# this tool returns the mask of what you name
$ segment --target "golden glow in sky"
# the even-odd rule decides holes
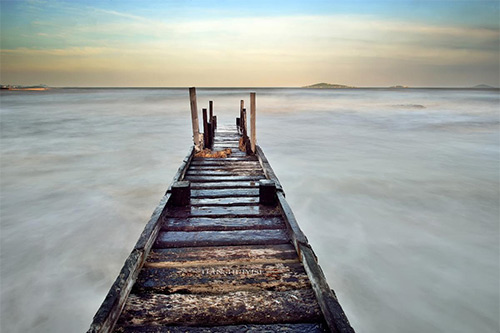
[[[46,84],[52,86],[130,86],[134,87],[233,86],[302,86],[319,82],[336,83],[357,86],[472,86],[478,84],[499,85],[499,1],[385,1],[307,2],[237,2],[171,1],[1,1],[1,83],[6,84]]]

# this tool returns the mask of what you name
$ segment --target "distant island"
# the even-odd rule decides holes
[[[17,90],[21,90],[26,91],[24,90],[33,91],[43,91],[51,89],[47,86],[42,84],[40,85],[30,86],[10,85],[1,85],[0,89],[1,88],[3,90],[12,90],[16,91]]]
[[[476,89],[495,89],[494,87],[484,84],[481,84],[477,85],[471,88]]]
[[[358,88],[356,87],[350,86],[337,84],[321,83],[311,85],[302,87],[303,88],[325,89],[343,89]]]

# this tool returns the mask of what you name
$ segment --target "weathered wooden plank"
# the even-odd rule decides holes
[[[233,162],[252,161],[256,161],[258,160],[257,157],[253,156],[248,156],[246,157],[236,157],[216,158],[210,158],[196,157],[192,160],[197,161],[202,161],[200,160],[209,161],[214,161],[223,160],[229,162]]]
[[[180,207],[168,210],[165,215],[167,217],[178,217],[182,218],[195,217],[264,217],[281,216],[281,212],[278,207],[255,205],[253,206],[202,206]]]
[[[354,330],[351,326],[335,294],[330,288],[322,271],[316,260],[316,257],[310,246],[300,244],[300,254],[303,264],[311,283],[318,302],[326,322],[331,332],[348,333],[354,333]]]
[[[234,197],[238,197],[259,196],[259,191],[257,187],[252,188],[244,188],[222,189],[191,189],[191,198],[217,198]]]
[[[286,323],[316,322],[321,320],[321,314],[313,293],[311,289],[301,289],[288,291],[268,291],[256,292],[238,291],[219,295],[181,294],[172,294],[168,295],[160,294],[130,295],[119,322],[120,327],[135,325],[170,325],[203,326],[220,325]]]
[[[299,245],[302,244],[307,246],[308,241],[305,235],[298,224],[292,211],[284,196],[283,192],[277,192],[278,205],[283,213],[283,216],[288,229],[290,230],[290,234],[292,239],[292,243],[293,243],[298,253],[300,253],[300,249]]]
[[[239,140],[239,135],[221,135],[221,134],[217,132],[216,135],[216,142],[221,142],[219,143],[226,142],[231,142],[231,143]]]
[[[259,162],[254,160],[243,160],[243,159],[236,161],[227,161],[227,157],[226,159],[222,158],[218,159],[212,159],[204,158],[206,159],[192,160],[191,165],[195,166],[197,165],[206,166],[210,165],[223,166],[231,165],[229,166],[260,166]]]
[[[245,245],[283,244],[289,242],[289,238],[287,232],[281,229],[274,229],[272,230],[248,230],[226,231],[211,231],[189,232],[178,231],[160,232],[154,246],[156,248],[181,247],[212,246]]]
[[[222,181],[218,182],[191,182],[191,189],[233,189],[254,188],[258,188],[258,181],[235,181],[225,182]]]
[[[279,217],[247,218],[243,218],[166,218],[165,219],[162,226],[162,230],[167,231],[206,231],[229,230],[246,230],[253,229],[257,230],[270,229],[282,229],[286,228],[283,220]]]
[[[248,171],[244,170],[232,170],[228,171],[224,170],[222,171],[208,170],[194,170],[190,169],[186,174],[187,180],[189,177],[198,176],[224,177],[235,176],[241,177],[242,176],[258,176],[258,178],[265,178],[264,174],[263,174],[262,170],[252,170]]]
[[[211,266],[177,267],[144,267],[139,274],[133,289],[133,294],[150,293],[160,293],[164,294],[181,293],[224,293],[243,290],[248,291],[258,291],[265,290],[280,291],[311,288],[309,280],[302,266],[299,262],[293,263],[239,264]]]
[[[276,182],[276,186],[278,190],[279,191],[283,191],[281,184],[279,180],[266,157],[261,147],[260,146],[256,146],[256,155],[255,155],[258,159],[260,164],[262,167],[267,179],[273,180]]]
[[[223,263],[227,265],[247,263],[265,263],[288,262],[298,262],[297,253],[291,244],[278,244],[274,245],[251,245],[231,246],[209,247],[191,247],[158,249],[153,249],[150,253],[145,264],[146,267],[169,267],[192,266],[206,266],[217,265]]]
[[[163,326],[153,325],[131,326],[121,327],[115,332],[120,333],[263,333],[261,332],[270,333],[324,333],[325,331],[322,323],[298,323],[296,324],[276,324],[258,325],[254,324],[244,325],[234,325],[202,327],[178,326]]]
[[[192,198],[190,204],[193,206],[220,206],[225,205],[229,206],[246,205],[259,205],[259,199],[255,197],[228,197],[226,198]]]
[[[239,165],[226,164],[228,165],[219,165],[193,166],[193,165],[189,168],[188,172],[199,171],[224,171],[229,172],[233,171],[238,172],[238,171],[259,172],[263,172],[262,168],[257,164],[248,166],[243,165],[237,166]]]
[[[207,176],[202,176],[186,175],[184,179],[193,182],[208,182],[221,181],[225,182],[234,181],[257,181],[261,179],[264,179],[264,176],[260,175],[238,176],[213,176],[215,175]]]

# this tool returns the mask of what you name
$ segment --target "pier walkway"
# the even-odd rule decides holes
[[[211,158],[195,157],[193,147],[183,162],[171,186],[149,222],[116,281],[95,317],[89,332],[302,332],[353,332],[333,292],[328,286],[314,254],[286,202],[282,188],[260,147],[256,146],[256,154],[249,156],[238,149],[240,137],[236,126],[218,127],[213,140],[213,150],[217,151],[229,148],[232,152],[228,158]]]

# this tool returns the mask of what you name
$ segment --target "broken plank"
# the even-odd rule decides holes
[[[281,229],[274,229],[272,230],[249,230],[227,231],[211,231],[189,232],[178,231],[160,232],[154,246],[156,248],[181,247],[210,246],[246,245],[284,244],[289,242],[289,238],[287,232]]]
[[[233,263],[263,263],[286,262],[298,262],[298,257],[294,247],[290,244],[279,244],[275,245],[251,245],[231,246],[209,247],[189,247],[177,248],[153,249],[147,259],[144,267],[168,267],[191,266],[204,266],[217,265],[222,263],[229,265]]]
[[[180,207],[168,210],[165,216],[168,217],[179,217],[183,218],[194,217],[244,217],[242,216],[251,217],[262,217],[281,216],[281,212],[278,207],[258,205],[252,206],[202,206]]]
[[[257,230],[270,229],[284,229],[286,227],[282,218],[276,217],[263,217],[261,218],[165,218],[162,226],[162,230],[167,231],[201,231],[234,230],[244,230],[253,229]]]
[[[182,267],[145,267],[141,270],[134,286],[133,293],[137,294],[144,293],[155,293],[170,294],[179,292],[192,294],[199,293],[224,293],[243,290],[250,291],[258,291],[265,290],[280,291],[310,288],[309,280],[300,262],[294,263],[236,264],[229,265]]]
[[[118,324],[119,326],[140,325],[152,324],[157,325],[176,325],[180,324],[190,326],[201,325],[201,326],[256,323],[261,324],[275,323],[316,322],[321,320],[320,310],[312,290],[308,289],[299,289],[301,290],[252,292],[242,291],[232,292],[220,295],[180,294],[163,295],[159,294],[130,295]]]

